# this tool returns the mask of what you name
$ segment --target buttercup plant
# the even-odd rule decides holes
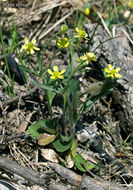
[[[45,42],[43,49],[36,47],[36,39],[29,40],[27,36],[24,40],[25,44],[23,44],[21,49],[24,53],[25,63],[20,66],[24,71],[30,73],[30,76],[32,76],[32,83],[38,87],[44,90],[47,108],[48,108],[49,117],[36,122],[30,126],[27,131],[31,136],[37,140],[39,145],[44,146],[51,144],[58,152],[64,152],[67,160],[68,156],[75,162],[75,166],[82,171],[86,171],[85,170],[80,163],[84,163],[84,164],[88,169],[92,169],[95,165],[89,165],[84,161],[82,157],[76,154],[76,148],[78,144],[75,133],[75,129],[78,122],[84,113],[88,112],[93,104],[100,98],[106,95],[111,92],[115,84],[116,80],[122,76],[119,74],[120,68],[115,68],[111,65],[104,69],[105,80],[100,82],[95,83],[89,86],[88,85],[88,89],[81,93],[80,86],[80,82],[77,76],[81,75],[89,65],[91,70],[91,65],[96,63],[97,59],[94,51],[90,52],[89,48],[94,35],[97,28],[97,25],[92,35],[89,39],[87,34],[80,22],[73,30],[73,33],[69,34],[69,29],[67,25],[61,26],[61,30],[56,33],[49,39]],[[70,56],[70,60],[66,66],[62,69],[54,62],[54,58],[59,52],[62,53],[62,49],[64,51],[69,51]],[[45,54],[46,50],[50,43],[54,39],[56,39],[56,49],[53,53],[49,62],[47,66],[43,67],[43,55]],[[73,62],[74,48],[78,47],[82,48],[81,43],[83,44],[84,42],[88,44],[83,54],[80,54],[84,50],[80,51],[80,52],[76,62],[74,65]],[[59,106],[62,111],[59,117],[55,120],[55,116],[53,110],[54,103],[56,99],[61,100]],[[35,68],[30,59],[33,54],[37,56],[37,64],[38,68]],[[84,95],[88,95],[84,98],[83,97]],[[82,98],[85,101],[81,101]],[[40,79],[38,83],[38,78]],[[27,65],[30,64],[30,67]],[[2,36],[1,31],[0,34]],[[94,48],[97,49],[98,47]],[[3,45],[3,39],[2,42]]]
[[[75,27],[76,33],[75,35],[75,31],[72,36],[68,33],[68,26],[61,27],[61,30],[50,39],[46,42],[47,46],[54,37],[58,39],[56,44],[57,50],[52,57],[48,66],[44,68],[41,61],[39,56],[41,52],[40,48],[35,47],[36,40],[29,42],[27,37],[25,40],[25,46],[22,46],[23,50],[28,54],[32,55],[37,49],[38,60],[38,70],[33,70],[25,66],[21,66],[25,71],[30,73],[40,78],[42,82],[41,84],[36,80],[33,79],[33,84],[44,90],[46,96],[48,109],[50,118],[41,120],[36,122],[28,128],[27,132],[31,134],[32,137],[38,140],[38,144],[44,146],[52,144],[55,149],[59,152],[65,152],[67,159],[69,153],[73,161],[79,159],[79,164],[82,160],[81,156],[77,156],[76,152],[77,142],[75,135],[75,127],[80,119],[84,113],[88,111],[95,102],[100,98],[111,92],[115,83],[114,79],[120,78],[120,74],[118,72],[121,70],[118,68],[115,69],[110,65],[104,70],[105,74],[105,80],[101,82],[93,84],[93,88],[89,87],[85,92],[81,93],[80,90],[80,82],[76,76],[78,74],[82,75],[85,67],[87,67],[97,61],[96,57],[95,52],[91,52],[87,51],[77,59],[77,63],[75,67],[72,62],[62,70],[59,67],[56,63],[52,63],[53,59],[57,52],[61,51],[62,48],[68,50],[70,46],[74,50],[73,46],[75,42],[76,44],[75,38],[83,43],[83,39],[88,40],[88,35],[82,27]],[[60,106],[62,110],[62,114],[56,121],[54,120],[53,105],[53,100],[60,98]],[[81,98],[86,94],[88,94],[84,102],[81,102]],[[44,138],[40,131],[46,134],[48,133],[50,135],[46,138]],[[86,168],[92,169],[94,166],[87,165]],[[71,60],[73,60],[73,55],[70,51],[71,56]],[[79,168],[82,168],[82,172],[84,170],[81,164]],[[72,147],[75,147],[74,151]]]

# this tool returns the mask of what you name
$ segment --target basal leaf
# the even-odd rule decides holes
[[[43,133],[42,135],[41,133],[38,139],[38,144],[42,146],[45,146],[53,142],[55,139],[57,135],[50,135],[46,133]]]
[[[52,134],[56,134],[56,124],[53,120],[45,119],[43,120],[41,120],[33,124],[28,128],[27,133],[31,134],[32,137],[36,139],[39,139],[37,138],[41,135],[40,134],[48,132],[48,133]]]
[[[78,169],[83,172],[86,172],[86,168],[87,170],[91,170],[96,166],[93,164],[88,164],[81,155],[78,154],[74,157],[74,161],[75,165],[77,168]]]
[[[61,135],[62,142],[70,142],[68,141],[72,140],[73,136],[74,138],[74,133],[70,133],[72,134],[69,136],[65,136]]]
[[[76,153],[77,146],[78,144],[78,140],[76,139],[74,139],[72,145],[71,150],[71,154],[73,158],[75,157]]]
[[[56,139],[53,143],[54,148],[59,152],[64,152],[69,149],[72,145],[73,139],[71,141],[67,142],[62,142],[61,139],[57,138],[59,139]]]

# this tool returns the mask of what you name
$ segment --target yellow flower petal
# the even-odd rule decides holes
[[[117,68],[115,69],[117,73],[118,72],[120,71],[120,68]]]
[[[65,45],[65,47],[68,47],[69,43],[68,41]]]
[[[54,71],[58,71],[58,66],[54,66],[53,69]]]
[[[78,27],[75,28],[76,32],[79,32],[80,31]]]
[[[59,75],[58,78],[60,79],[64,79],[63,75]]]
[[[82,56],[79,58],[84,61],[84,60],[88,60],[87,59],[86,55]]]
[[[53,75],[53,71],[52,73],[51,69],[48,69],[48,73],[52,75]]]
[[[89,15],[90,11],[89,8],[86,8],[84,11],[86,15]]]
[[[109,74],[107,74],[106,77],[111,77],[111,75]]]
[[[24,40],[26,45],[27,45],[29,41],[28,38],[25,38]]]
[[[116,79],[117,78],[121,78],[121,74],[115,74]]]
[[[112,65],[110,64],[108,64],[108,66],[109,70],[113,69]]]
[[[30,49],[30,53],[31,55],[34,54],[34,50],[32,49]]]
[[[35,50],[39,51],[40,49],[41,48],[34,47]]]
[[[31,42],[35,45],[36,41],[34,38]]]
[[[108,73],[110,73],[110,70],[107,68],[105,68],[105,72]]]
[[[50,76],[50,77],[53,81],[56,77],[57,76]]]
[[[26,50],[28,48],[24,45],[22,45],[22,49]]]
[[[66,70],[65,69],[61,71],[60,74],[63,74]]]

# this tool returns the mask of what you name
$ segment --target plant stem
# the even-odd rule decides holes
[[[14,89],[13,86],[14,88],[14,83],[11,77],[11,76],[8,64],[6,54],[4,43],[2,31],[1,24],[0,25],[0,37],[1,41],[2,49],[4,56],[4,58],[6,65],[8,75],[12,89]],[[8,95],[11,96],[11,91],[9,85],[8,86]]]

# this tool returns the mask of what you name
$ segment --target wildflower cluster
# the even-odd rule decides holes
[[[82,13],[74,33],[70,36],[67,24],[63,25],[59,31],[46,41],[46,43],[43,47],[43,53],[39,52],[37,55],[37,63],[38,69],[36,69],[30,60],[30,56],[27,55],[28,60],[29,68],[23,64],[19,66],[24,70],[24,71],[36,76],[37,78],[32,77],[33,84],[42,89],[44,89],[48,113],[50,117],[37,122],[30,126],[28,132],[33,138],[38,140],[38,145],[45,146],[50,144],[64,157],[63,152],[67,154],[64,160],[71,159],[75,165],[78,169],[85,172],[89,169],[95,167],[92,163],[91,166],[86,163],[82,157],[77,155],[76,150],[78,143],[77,135],[75,135],[75,127],[80,120],[84,113],[91,109],[92,105],[99,99],[104,96],[110,93],[114,86],[116,79],[121,78],[121,75],[119,74],[120,68],[114,68],[110,63],[104,70],[105,80],[92,84],[84,89],[80,89],[81,85],[79,78],[87,67],[98,60],[97,59],[94,51],[89,51],[97,26],[92,33],[92,35],[88,44],[84,49],[86,49],[83,54],[77,58],[77,63],[73,65],[74,55],[74,47],[79,48],[78,54],[84,51],[80,49],[83,47],[83,41],[88,42],[88,35],[85,30],[81,27],[83,22],[83,16],[91,14],[89,8],[84,8]],[[60,70],[58,66],[54,63],[54,59],[58,52],[62,53],[65,48],[69,47],[70,44],[69,53],[70,60],[68,61],[68,65],[66,69]],[[41,49],[35,46],[37,40],[33,39],[30,42],[27,36],[24,40],[24,45],[22,45],[22,49],[29,55],[31,55],[40,50]],[[57,46],[50,59],[49,65],[43,66],[43,55],[47,55],[46,51],[49,44],[52,40],[58,38],[56,44]],[[53,104],[57,101],[53,101],[57,98],[60,102],[59,108],[60,114],[56,115],[55,109],[52,109]],[[133,0],[130,0],[129,3],[130,8],[133,8]],[[55,113],[57,119],[55,121]],[[99,46],[94,49],[96,50]],[[42,128],[44,132],[42,133]]]

